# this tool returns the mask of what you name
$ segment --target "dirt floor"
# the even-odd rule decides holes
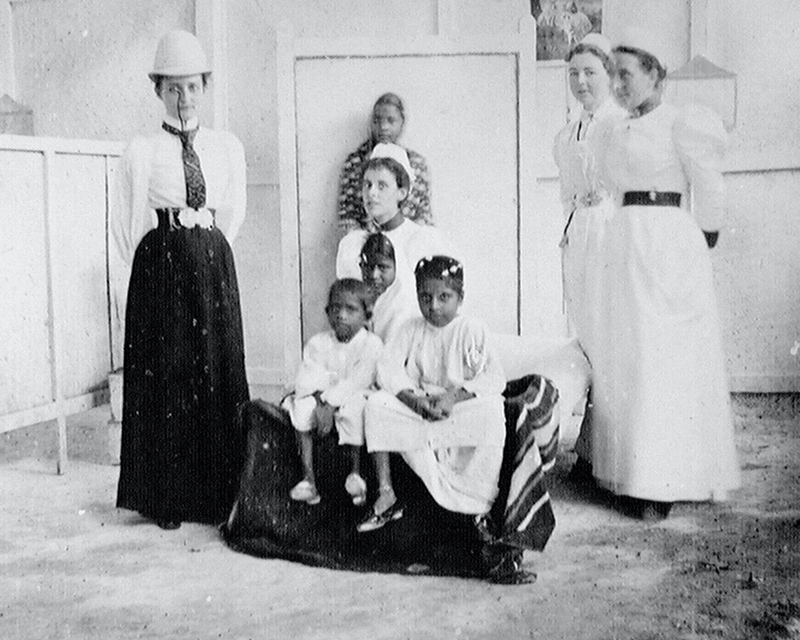
[[[107,441],[108,405],[69,420],[71,466],[63,477],[55,474],[56,426],[47,424],[0,435],[0,638],[38,640],[92,638],[358,639],[407,638],[520,638],[610,640],[800,638],[800,396],[736,396],[737,439],[745,484],[726,505],[677,505],[668,520],[652,526],[622,514],[604,493],[571,485],[565,477],[574,455],[564,452],[552,477],[551,488],[557,520],[556,530],[544,554],[526,554],[526,567],[539,575],[536,584],[508,588],[464,579],[338,572],[237,554],[225,546],[213,527],[185,524],[177,531],[166,533],[132,513],[113,508],[118,468],[109,464]]]

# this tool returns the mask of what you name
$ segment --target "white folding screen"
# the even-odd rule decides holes
[[[279,36],[279,72],[282,232],[287,293],[298,314],[287,319],[287,365],[296,363],[300,342],[325,326],[324,308],[326,291],[334,277],[335,252],[341,233],[337,226],[338,177],[345,157],[367,138],[372,105],[378,96],[390,90],[405,101],[407,120],[401,143],[426,157],[431,175],[432,206],[436,223],[467,257],[465,310],[484,319],[495,332],[519,333],[523,295],[535,295],[536,246],[520,247],[534,219],[535,156],[548,150],[537,150],[533,134],[534,105],[535,37],[526,20],[520,33],[496,39],[430,37],[405,41],[358,39],[324,40],[294,40],[284,31]]]

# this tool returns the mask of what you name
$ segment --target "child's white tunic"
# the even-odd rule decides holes
[[[434,327],[421,318],[410,319],[386,348],[378,363],[378,384],[382,390],[370,396],[365,413],[366,440],[369,451],[398,451],[422,480],[437,503],[449,511],[478,514],[487,512],[496,496],[505,436],[505,422],[502,393],[506,382],[501,366],[488,347],[486,327],[483,323],[460,316],[444,327]],[[427,421],[397,399],[396,394],[403,390],[433,394],[461,387],[477,396],[456,404],[450,417],[439,421]]]
[[[293,426],[300,431],[310,431],[313,412],[316,406],[315,392],[321,392],[321,399],[337,408],[335,419],[340,444],[359,445],[364,444],[364,431],[363,414],[367,392],[375,383],[377,362],[383,347],[380,337],[362,328],[349,342],[339,342],[331,329],[312,336],[303,351],[303,360],[297,374],[294,392],[284,400],[283,406],[289,413]]]

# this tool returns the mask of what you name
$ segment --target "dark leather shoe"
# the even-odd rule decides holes
[[[642,501],[641,512],[641,519],[646,522],[657,522],[665,520],[668,516],[671,510],[673,503],[669,502],[648,501],[646,500]]]
[[[580,485],[589,484],[594,484],[595,482],[593,475],[593,465],[584,458],[578,457],[567,475],[569,481]]]
[[[181,521],[167,520],[157,520],[156,523],[158,527],[164,530],[174,530],[179,529],[181,525]]]

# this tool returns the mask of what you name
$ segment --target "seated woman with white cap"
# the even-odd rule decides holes
[[[370,127],[370,137],[347,157],[341,172],[338,202],[339,225],[346,232],[356,229],[374,230],[372,220],[365,210],[361,194],[361,181],[367,161],[372,157],[376,145],[387,144],[397,145],[405,126],[406,116],[405,109],[402,99],[394,93],[385,93],[378,98],[373,106]],[[433,224],[430,199],[430,188],[428,168],[425,158],[413,150],[402,147],[408,161],[410,179],[407,196],[400,207],[404,216],[421,224]]]
[[[246,198],[244,147],[232,134],[199,127],[198,112],[211,71],[200,43],[192,33],[172,30],[160,40],[150,78],[166,112],[161,128],[150,136],[134,138],[122,156],[119,167],[118,200],[110,226],[121,257],[132,266],[126,309],[121,467],[116,506],[138,511],[165,529],[177,529],[183,520],[216,524],[225,519],[233,502],[245,444],[237,423],[237,411],[249,399],[244,360],[243,333],[237,280],[231,245],[244,219]]]
[[[399,270],[396,275],[413,292],[415,285],[412,269],[422,257],[439,254],[461,258],[460,254],[438,228],[417,223],[407,218],[402,211],[402,205],[407,199],[413,173],[406,151],[396,144],[380,143],[373,150],[370,158],[365,164],[362,178],[361,197],[372,227],[389,238],[399,259],[406,267]],[[336,278],[350,277],[358,279],[362,277],[360,259],[363,245],[369,234],[366,229],[354,229],[342,238],[338,247],[336,261]]]
[[[617,494],[631,498],[631,505],[644,520],[665,519],[675,501],[722,501],[740,482],[721,335],[709,249],[714,247],[724,216],[724,184],[719,165],[726,146],[726,135],[719,116],[702,107],[681,109],[662,102],[667,56],[657,34],[632,27],[615,42],[614,52],[617,76],[616,98],[629,115],[611,126],[597,142],[600,170],[618,208],[606,231],[607,270],[597,342],[618,346],[613,353],[604,348],[593,362],[592,451],[593,475],[599,484]]]

